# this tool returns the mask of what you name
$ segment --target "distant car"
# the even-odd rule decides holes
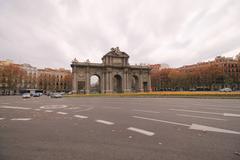
[[[61,95],[64,95],[66,93],[64,92],[60,92]]]
[[[221,92],[232,92],[232,89],[230,88],[224,88],[219,90]]]
[[[52,93],[50,97],[53,98],[62,98],[62,95],[59,93],[53,93],[53,95]]]
[[[31,98],[31,97],[30,93],[24,93],[22,96],[22,98]]]
[[[33,95],[31,96],[36,97],[40,97],[40,93],[33,93]]]
[[[50,96],[54,93],[50,92],[49,92],[45,95]]]

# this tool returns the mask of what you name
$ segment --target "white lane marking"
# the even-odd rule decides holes
[[[58,112],[56,113],[64,115],[68,114],[69,113],[63,112]]]
[[[17,121],[28,121],[32,119],[30,118],[13,118],[10,120]]]
[[[8,103],[2,103],[0,104],[6,105],[10,104]]]
[[[209,114],[222,115],[222,113],[212,112],[198,111],[192,110],[178,109],[170,109],[168,110],[177,111],[189,112],[196,113],[200,113]]]
[[[113,107],[107,106],[102,108],[109,109],[120,109],[120,107]]]
[[[211,112],[198,111],[192,110],[178,109],[170,109],[168,110],[179,111],[188,112],[197,113],[210,114],[219,115],[231,117],[240,117],[240,114],[226,113]]]
[[[45,112],[46,112],[50,113],[54,111],[50,110],[45,110]]]
[[[42,109],[33,109],[36,111],[40,111]]]
[[[222,114],[225,116],[236,117],[240,117],[240,114],[237,114],[227,113]]]
[[[204,131],[219,132],[223,133],[236,134],[240,134],[240,132],[230,130],[226,130],[224,129],[218,128],[207,126],[196,124],[192,124],[190,125],[181,123],[173,122],[162,120],[149,118],[136,116],[133,116],[133,118],[136,118],[148,120],[161,122],[171,124],[185,126],[189,128],[189,129],[200,130]]]
[[[79,107],[69,107],[71,108],[66,108],[72,110],[79,109]]]
[[[189,128],[189,129],[198,130],[206,131],[217,132],[223,133],[236,134],[240,134],[240,132],[230,130],[226,130],[224,129],[218,128],[207,126],[196,124],[192,124]]]
[[[9,106],[0,106],[0,108],[7,109],[15,109],[28,110],[32,108],[23,107]]]
[[[224,104],[217,104],[217,105],[213,105],[213,104],[205,104],[204,105],[200,103],[199,104],[191,104],[191,105],[195,105],[195,106],[202,106],[202,107],[216,107],[216,110],[217,108],[222,108],[228,110],[228,108],[226,108],[226,106],[222,106],[222,105],[224,105]],[[236,106],[231,107],[232,110],[234,108],[234,109],[240,109],[239,107]],[[221,107],[220,107],[221,106]]]
[[[133,109],[133,111],[141,112],[150,113],[160,113],[160,112],[148,110],[143,110]]]
[[[228,121],[225,119],[215,118],[209,117],[197,116],[182,114],[176,114],[177,116],[188,117],[197,118],[204,119],[215,120],[224,121]]]
[[[108,125],[113,125],[114,123],[109,121],[101,120],[96,120],[96,122]]]
[[[42,109],[56,109],[65,108],[68,106],[66,105],[46,105],[39,107]]]
[[[145,130],[137,128],[132,127],[128,127],[130,128],[126,128],[131,131],[132,131],[143,134],[143,135],[152,136],[156,133]]]
[[[156,119],[143,117],[139,116],[131,116],[134,118],[143,119],[153,121],[161,122],[171,124],[185,126],[189,127],[190,125],[182,123],[174,122],[163,120]]]
[[[202,107],[206,106],[217,107],[217,105],[207,104],[196,103],[191,105],[200,106],[204,106]]]
[[[93,107],[88,107],[90,108],[83,109],[76,111],[79,112],[89,111],[95,108]]]
[[[79,115],[74,115],[74,117],[84,119],[89,118],[87,116]]]
[[[210,110],[217,110],[222,111],[220,110],[225,111],[233,111],[240,112],[240,110],[234,109],[230,109],[216,108],[203,108],[201,109]]]
[[[0,120],[4,120],[6,118],[0,118]]]

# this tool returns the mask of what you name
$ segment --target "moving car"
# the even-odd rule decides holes
[[[51,98],[62,98],[62,95],[59,93],[53,93],[52,95],[51,93]]]
[[[62,96],[65,95],[65,92],[60,92],[60,93]]]
[[[36,97],[40,97],[41,96],[40,93],[35,93],[31,96]]]
[[[232,89],[230,88],[224,88],[219,90],[221,91],[219,92],[232,92]]]
[[[22,96],[22,98],[31,98],[31,97],[30,93],[24,93]]]

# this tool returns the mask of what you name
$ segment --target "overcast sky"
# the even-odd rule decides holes
[[[92,62],[101,62],[101,57],[113,47],[119,46],[121,50],[129,54],[131,64],[142,63],[166,63],[173,67],[178,67],[184,65],[213,59],[218,55],[233,56],[240,52],[240,0],[81,0],[0,0],[0,60],[5,59],[11,59],[18,63],[29,63],[39,68],[50,67],[57,68],[61,67],[70,68],[70,63],[75,57],[81,61],[88,59]]]

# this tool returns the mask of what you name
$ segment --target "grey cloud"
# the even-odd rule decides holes
[[[70,67],[70,61],[76,57],[82,60],[89,59],[95,62],[100,62],[102,56],[112,47],[119,46],[120,49],[130,54],[130,63],[167,63],[174,67],[192,63],[213,58],[218,55],[223,55],[232,51],[240,50],[240,33],[239,29],[240,25],[240,1],[236,0],[197,0],[193,1],[187,0],[153,0],[129,1],[105,0],[101,1],[91,0],[87,1],[81,0],[57,0],[51,1],[43,0],[39,1],[35,0],[28,0],[22,1],[16,0],[0,1],[0,59],[11,59],[18,62],[26,62],[39,67]]]

